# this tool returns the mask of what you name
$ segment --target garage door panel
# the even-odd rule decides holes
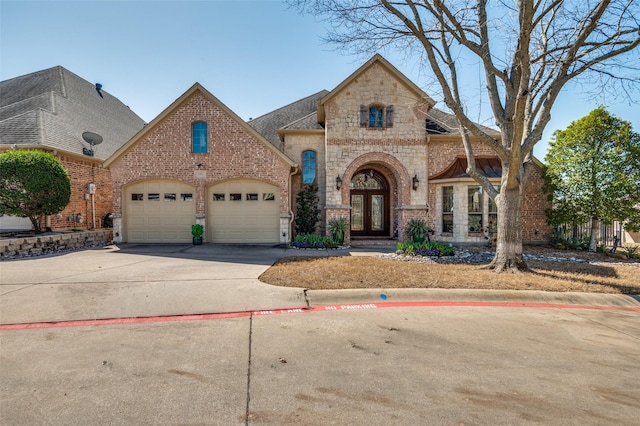
[[[279,188],[267,183],[251,180],[238,180],[227,182],[210,187],[207,193],[207,208],[208,240],[213,242],[234,243],[279,243],[279,203],[278,198]],[[241,200],[233,200],[232,194],[239,196]],[[216,198],[215,194],[222,195]]]
[[[170,243],[182,243],[191,242],[191,226],[195,221],[195,204],[194,200],[195,188],[180,182],[159,180],[139,183],[130,186],[125,189],[125,233],[127,242]]]

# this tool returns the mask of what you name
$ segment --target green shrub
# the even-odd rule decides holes
[[[621,247],[620,250],[621,251],[630,259],[640,259],[640,246],[624,246],[626,247]]]
[[[295,221],[295,226],[296,234],[313,234],[316,230],[316,225],[320,219],[321,210],[318,206],[319,200],[317,193],[318,189],[317,185],[309,185],[299,192],[296,199],[297,207]]]
[[[40,231],[40,216],[56,214],[62,211],[69,202],[71,194],[71,181],[62,164],[50,153],[38,150],[10,150],[0,154],[0,215],[12,215],[29,218],[35,230]]]
[[[455,248],[447,244],[434,241],[430,241],[417,243],[411,242],[403,242],[397,243],[397,250],[407,255],[437,256],[450,256],[455,255]]]
[[[331,234],[334,241],[339,244],[343,244],[346,233],[349,228],[349,222],[345,217],[340,217],[340,218],[328,220],[327,229]]]
[[[320,236],[313,234],[301,234],[296,236],[290,245],[294,247],[301,248],[336,248],[339,244],[331,238],[326,236]]]

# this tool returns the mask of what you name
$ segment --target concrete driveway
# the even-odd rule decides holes
[[[135,317],[242,311],[254,309],[268,309],[306,306],[303,289],[274,287],[260,282],[257,277],[286,252],[284,248],[207,245],[122,245],[67,253],[62,255],[2,262],[0,276],[2,284],[0,323],[34,322],[105,318]]]
[[[21,425],[266,424],[339,425],[492,424],[638,424],[640,394],[636,368],[640,363],[640,302],[629,296],[503,292],[388,290],[382,302],[379,290],[316,292],[267,286],[256,278],[279,257],[290,254],[284,249],[266,247],[196,246],[128,246],[67,253],[57,256],[0,263],[0,424]],[[310,255],[370,255],[381,248],[331,252],[295,252]],[[97,318],[128,318],[128,323],[90,322]]]

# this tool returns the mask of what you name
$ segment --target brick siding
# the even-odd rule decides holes
[[[145,135],[110,166],[113,182],[114,216],[121,217],[123,208],[121,195],[123,186],[138,181],[150,179],[174,179],[196,187],[196,215],[204,218],[206,189],[210,185],[224,180],[238,178],[249,178],[263,180],[280,188],[280,210],[282,215],[289,212],[288,182],[290,166],[280,157],[233,117],[229,115],[202,92],[196,91]],[[208,153],[192,153],[192,122],[203,121],[208,124]]]

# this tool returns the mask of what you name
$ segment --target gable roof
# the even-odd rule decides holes
[[[107,167],[131,149],[148,134],[154,130],[163,120],[175,112],[181,105],[198,92],[202,94],[211,102],[219,108],[226,114],[234,120],[249,133],[275,153],[280,158],[292,167],[298,167],[296,164],[273,145],[252,127],[242,119],[207,90],[197,82],[170,105],[124,145],[119,148],[116,152],[103,163],[103,167]]]
[[[313,113],[314,116],[310,120],[306,120],[303,129],[323,129],[315,117],[318,107],[318,101],[329,93],[326,89],[291,103],[259,117],[249,121],[248,124],[261,134],[266,139],[279,149],[283,150],[283,143],[279,135],[278,130],[288,127]]]
[[[83,139],[82,134],[88,131],[102,136],[103,142],[93,147],[94,157],[99,160],[105,160],[144,126],[144,121],[119,100],[104,90],[99,95],[95,85],[60,66],[54,67],[0,82],[0,144],[57,149],[74,154],[83,155],[83,148],[90,149],[91,145]]]
[[[431,98],[411,80],[409,79],[383,57],[379,54],[375,54],[370,60],[365,63],[330,92],[320,100],[320,104],[318,110],[318,121],[323,124],[325,120],[324,104],[333,98],[362,74],[377,63],[381,66],[408,89],[414,93],[419,98],[432,107],[436,102]]]

